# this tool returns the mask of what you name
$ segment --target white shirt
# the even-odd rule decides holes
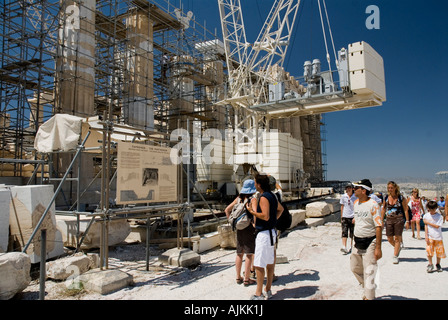
[[[423,219],[431,223],[439,226],[439,228],[436,228],[429,225],[426,225],[428,229],[428,235],[429,239],[436,240],[443,240],[442,231],[443,218],[441,214],[437,212],[433,215],[429,212],[424,215]]]
[[[426,205],[427,207],[428,200],[421,200],[423,208],[424,213],[427,213],[427,210]]]
[[[340,204],[344,206],[343,208],[342,217],[345,218],[353,218],[354,216],[354,203],[357,198],[353,193],[351,197],[350,198],[346,192],[345,194],[341,196],[340,203]]]
[[[376,235],[376,227],[382,226],[379,204],[374,200],[369,198],[370,199],[362,203],[357,198],[354,204],[354,216],[355,222],[354,233],[355,237],[364,238],[372,237]]]
[[[382,202],[382,201],[379,197],[374,194],[369,195],[370,198],[374,200],[379,204],[383,203]]]

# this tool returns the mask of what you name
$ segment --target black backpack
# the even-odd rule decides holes
[[[292,222],[292,216],[287,207],[280,199],[280,194],[276,193],[277,198],[281,205],[283,206],[284,210],[280,217],[277,220],[276,225],[276,229],[280,231],[280,233],[282,233],[290,227]]]

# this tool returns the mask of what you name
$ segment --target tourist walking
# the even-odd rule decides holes
[[[384,217],[386,217],[385,223],[386,227],[386,234],[388,241],[394,248],[393,264],[399,264],[399,255],[401,250],[402,236],[404,225],[408,230],[409,226],[409,218],[407,200],[401,195],[399,186],[393,181],[388,181],[387,188],[388,193],[384,200],[381,213],[382,221],[384,221]]]
[[[357,198],[355,196],[353,192],[353,186],[350,184],[345,187],[345,193],[341,197],[340,201],[341,207],[341,213],[342,213],[341,217],[342,237],[342,245],[341,252],[347,254],[351,252],[353,244],[353,236],[354,226],[353,222],[354,214],[354,203]],[[349,237],[351,239],[350,244],[350,248],[351,249],[347,250],[347,241]]]
[[[255,217],[256,239],[254,262],[254,266],[256,271],[257,286],[255,294],[250,298],[253,300],[261,300],[265,299],[263,292],[263,288],[265,273],[265,268],[267,277],[265,288],[266,298],[268,299],[272,296],[271,287],[273,279],[275,263],[276,221],[283,211],[282,205],[277,201],[277,197],[271,192],[268,175],[263,174],[255,175],[255,188],[261,193],[258,203],[252,202],[251,205],[246,205],[249,212]]]
[[[435,254],[436,256],[436,270],[441,273],[442,269],[440,263],[442,258],[446,258],[443,242],[442,228],[443,220],[442,214],[438,210],[438,204],[434,201],[429,201],[427,206],[428,212],[424,215],[423,220],[425,224],[425,232],[426,248],[428,260],[427,272],[429,273],[434,271],[434,267],[432,259]]]
[[[374,283],[377,269],[377,260],[381,259],[382,255],[381,245],[382,237],[382,222],[378,203],[369,197],[372,187],[370,180],[365,179],[353,183],[355,196],[358,198],[355,202],[354,207],[354,218],[355,222],[354,233],[354,247],[350,259],[351,270],[359,282],[364,288],[364,300],[371,300],[375,298],[375,292],[376,284]]]
[[[419,191],[416,187],[412,191],[411,195],[409,198],[408,204],[411,209],[412,215],[411,223],[412,237],[415,238],[415,234],[414,230],[416,229],[417,235],[417,239],[421,240],[420,233],[420,220],[424,211],[424,210],[421,199],[419,195]]]
[[[256,282],[250,278],[255,250],[255,229],[253,223],[254,220],[252,215],[248,213],[246,208],[242,206],[251,221],[246,228],[242,229],[243,230],[236,229],[236,240],[237,240],[235,264],[236,270],[236,282],[240,284],[244,283],[245,287]],[[232,213],[233,209],[240,204],[245,202],[250,203],[257,200],[253,196],[256,191],[254,180],[250,179],[244,180],[243,186],[238,197],[234,199],[234,201],[226,207],[225,212],[228,219]],[[241,275],[242,264],[244,256],[246,254],[244,273],[244,279]]]
[[[448,214],[448,206],[445,206],[443,213],[442,211],[443,219],[443,223],[445,223],[447,214]],[[447,197],[448,199],[448,195],[447,193]]]
[[[421,196],[421,201],[423,209],[423,215],[427,213],[427,207],[428,201],[425,196]]]
[[[446,216],[446,212],[445,199],[442,195],[437,203],[441,214],[442,214],[443,218],[443,222],[445,222]]]

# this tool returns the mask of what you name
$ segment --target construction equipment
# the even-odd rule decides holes
[[[337,57],[333,46],[337,71],[337,77],[332,70],[322,71],[321,62],[317,59],[305,62],[303,78],[283,80],[278,69],[282,69],[300,2],[300,0],[276,0],[254,44],[247,43],[240,0],[218,0],[220,11],[227,62],[229,70],[229,81],[226,98],[220,104],[229,104],[237,108],[244,107],[270,119],[290,117],[375,106],[379,106],[386,100],[383,59],[371,46],[364,42],[357,42],[339,50]],[[328,62],[330,66],[330,60],[321,3],[323,1],[325,13],[332,42],[333,42],[325,1],[318,0]],[[300,81],[296,91],[284,89],[294,81]],[[339,78],[338,82],[333,79]]]
[[[291,38],[299,6],[301,0],[275,0],[255,43],[251,43],[247,41],[243,15],[240,0],[218,0],[228,72],[228,79],[226,97],[217,104],[232,106],[234,110],[235,150],[235,173],[239,167],[268,171],[282,181],[301,181],[295,185],[304,185],[305,172],[304,171],[303,158],[311,155],[304,150],[310,148],[310,134],[305,138],[296,136],[292,140],[286,134],[270,132],[270,121],[276,119],[318,115],[329,112],[355,109],[382,105],[386,98],[383,58],[366,42],[356,42],[336,52],[327,11],[325,0],[317,0],[321,21],[329,70],[323,71],[320,60],[306,61],[303,65],[303,76],[298,78],[292,77],[284,70],[283,65]],[[329,32],[337,70],[332,70],[326,33]],[[249,174],[248,169],[238,176],[242,179]],[[317,166],[321,163],[318,159],[310,160]],[[319,119],[310,118],[310,122],[319,122]],[[329,31],[325,30],[325,16]],[[278,154],[278,158],[273,158],[273,154]]]
[[[276,0],[255,42],[250,47],[246,40],[245,29],[239,0],[218,0],[220,11],[227,62],[229,69],[229,85],[227,95],[231,99],[230,104],[237,106],[249,106],[258,104],[266,99],[268,94],[266,90],[266,83],[276,81],[272,77],[270,68],[275,64],[282,66],[286,53],[300,1],[294,0]],[[233,21],[228,21],[231,17]]]

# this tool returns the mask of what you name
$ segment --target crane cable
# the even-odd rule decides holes
[[[333,48],[334,55],[336,63],[337,69],[339,69],[339,62],[337,56],[335,47],[333,38],[332,31],[330,23],[326,6],[326,0],[323,0],[323,3],[327,20],[328,25],[329,27],[329,31]]]
[[[329,65],[330,75],[332,79],[330,55],[328,51],[328,47],[326,35],[325,30],[324,22],[322,14],[322,9],[321,7],[320,0],[317,0],[319,8],[320,17],[321,21],[323,35],[325,44],[326,54],[327,61]],[[336,55],[335,47],[330,24],[326,7],[325,0],[322,0],[324,4],[324,8],[326,16],[330,35],[334,53],[335,54],[335,58],[337,69],[339,69],[338,62]]]

